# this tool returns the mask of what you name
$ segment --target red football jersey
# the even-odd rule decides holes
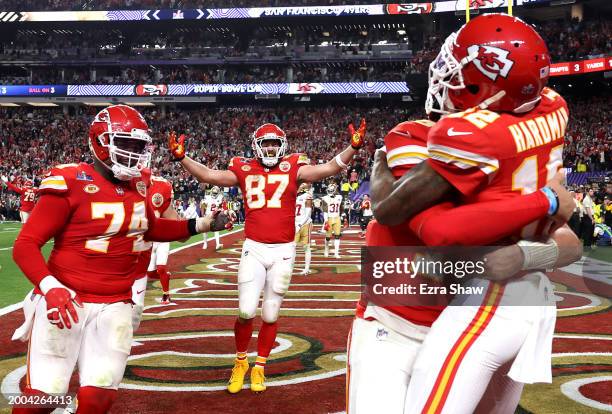
[[[48,268],[55,277],[68,287],[76,291],[85,302],[112,302],[130,299],[134,273],[139,257],[149,247],[142,237],[148,228],[146,201],[146,184],[142,181],[113,183],[98,174],[89,163],[63,165],[52,169],[39,188],[41,195],[52,194],[65,198],[71,212],[69,220],[61,231],[54,236],[54,246],[48,261]]]
[[[151,175],[149,187],[147,189],[147,202],[149,207],[149,211],[153,211],[153,212],[157,218],[161,217],[166,210],[170,207],[173,199],[173,188],[171,182],[161,177]],[[146,242],[147,249],[141,253],[135,272],[135,278],[139,278],[146,274],[152,254],[152,242]]]
[[[394,127],[385,137],[385,146],[387,154],[387,162],[394,176],[399,178],[412,168],[428,158],[427,145],[427,135],[434,122],[427,120],[419,120],[403,122]],[[408,229],[405,223],[393,227],[381,225],[375,219],[369,223],[366,235],[366,246],[423,246],[421,240],[412,232]],[[383,308],[411,322],[421,325],[430,326],[437,318],[443,309],[442,307],[394,306],[384,306]],[[357,316],[362,317],[367,304],[362,298],[357,307]]]
[[[308,157],[303,154],[292,154],[284,157],[279,164],[272,168],[266,167],[257,160],[239,157],[235,157],[230,161],[229,168],[237,177],[243,196],[245,208],[245,229],[246,237],[252,240],[263,243],[285,243],[293,241],[295,236],[295,207],[298,187],[297,172],[302,165],[310,164]]]
[[[564,137],[569,115],[567,104],[561,96],[549,88],[542,90],[540,103],[531,111],[523,114],[497,113],[476,108],[442,118],[431,130],[428,137],[429,162],[432,167],[463,194],[465,204],[487,201],[506,199],[516,195],[532,193],[545,186],[546,182],[552,179],[562,165],[562,158]],[[522,237],[527,238],[541,235],[547,220],[532,224],[523,230]]]
[[[35,205],[37,200],[38,193],[38,189],[30,186],[24,186],[22,187],[9,182],[6,182],[9,189],[19,194],[20,194],[20,211],[25,212],[31,212]]]

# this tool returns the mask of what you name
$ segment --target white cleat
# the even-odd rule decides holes
[[[202,249],[207,249],[208,247],[207,243],[205,243],[202,245]]]
[[[298,274],[302,275],[306,275],[310,274],[310,270],[308,269],[304,269]]]
[[[337,252],[334,256],[334,258],[339,259],[341,258],[339,254]]]
[[[223,248],[223,244],[221,243],[216,246],[216,250],[219,250]]]

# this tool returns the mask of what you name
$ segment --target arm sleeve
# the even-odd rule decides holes
[[[29,280],[36,286],[46,276],[51,274],[48,268],[41,250],[42,246],[62,229],[69,218],[70,214],[70,208],[68,200],[63,197],[49,194],[41,196],[29,219],[22,229],[14,244],[13,253],[13,259]]]
[[[166,242],[183,240],[192,236],[189,225],[189,220],[175,220],[160,218],[156,218],[149,222],[149,228],[145,234],[145,238],[147,241]]]
[[[10,182],[7,181],[6,184],[8,189],[16,193],[21,194],[23,193],[23,189],[22,188],[15,185]]]
[[[491,146],[492,139],[482,131],[463,119],[451,118],[444,118],[431,129],[428,138],[427,149],[430,157],[426,162],[441,176],[447,180],[450,184],[463,194],[467,196],[475,193],[487,185],[499,168],[499,162],[495,148]],[[453,132],[458,135],[449,136],[449,131]]]
[[[456,207],[452,203],[446,202],[433,207],[413,217],[409,223],[410,228],[427,246],[465,245],[470,246],[481,246],[494,244],[499,241],[516,233],[525,226],[546,216],[549,208],[549,201],[540,190],[530,194],[497,201],[478,203]],[[512,219],[499,219],[504,217]]]

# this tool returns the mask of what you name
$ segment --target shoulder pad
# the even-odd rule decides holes
[[[92,178],[83,171],[79,171],[79,164],[63,164],[55,167],[50,170],[43,179],[39,187],[39,191],[43,194],[64,194],[69,192],[69,184],[78,178],[82,178],[85,180]]]

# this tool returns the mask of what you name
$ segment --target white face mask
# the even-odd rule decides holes
[[[121,132],[114,132],[108,133],[108,144],[101,145],[109,150],[111,165],[104,163],[112,172],[115,178],[124,181],[128,181],[141,176],[140,171],[150,165],[151,155],[150,151],[148,147],[153,141],[146,131],[134,129],[131,133]],[[139,141],[145,148],[140,152],[135,152],[120,148],[118,144],[120,140],[134,140]]]
[[[452,53],[453,45],[457,37],[457,32],[448,36],[441,48],[439,53],[429,66],[429,83],[425,105],[425,109],[427,114],[433,113],[446,114],[456,111],[449,98],[449,90],[459,90],[465,88],[465,85],[462,73],[462,68],[471,61],[476,58],[477,52],[469,55],[460,61],[455,58]]]
[[[274,167],[285,154],[287,146],[286,138],[283,138],[272,134],[268,134],[272,136],[265,135],[253,140],[253,149],[256,155],[265,166]],[[270,147],[262,147],[262,143],[267,140],[275,140],[280,142],[280,146]]]

